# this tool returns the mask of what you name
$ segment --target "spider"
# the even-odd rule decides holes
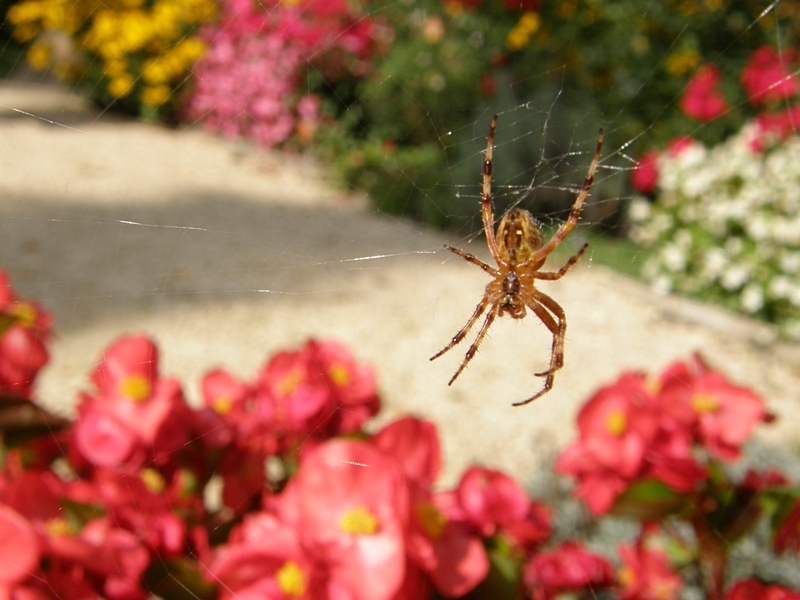
[[[552,389],[555,373],[564,365],[564,342],[567,322],[565,312],[556,301],[535,288],[535,280],[559,280],[587,249],[587,243],[556,272],[540,272],[546,259],[574,228],[580,215],[583,204],[590,191],[602,147],[603,129],[599,131],[596,150],[583,185],[574,202],[569,217],[548,242],[544,243],[539,227],[529,211],[517,208],[508,210],[503,216],[495,234],[491,200],[492,155],[497,116],[495,115],[491,123],[483,168],[481,206],[482,220],[488,246],[497,267],[490,266],[472,255],[447,245],[445,248],[482,269],[492,277],[479,304],[465,325],[444,348],[429,359],[434,361],[462,341],[484,312],[488,312],[475,340],[468,350],[462,363],[448,383],[451,386],[473,357],[491,325],[497,317],[506,315],[518,320],[526,317],[526,307],[534,313],[553,335],[553,339],[549,369],[534,375],[546,378],[543,389],[528,399],[512,404],[518,407],[532,402]]]

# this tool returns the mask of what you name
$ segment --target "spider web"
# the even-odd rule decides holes
[[[446,386],[476,332],[433,364],[428,360],[461,328],[482,296],[487,274],[442,249],[443,242],[490,261],[480,227],[480,175],[490,118],[499,115],[495,144],[493,186],[495,218],[515,205],[531,209],[549,234],[561,223],[585,177],[600,126],[607,135],[591,194],[579,223],[546,269],[557,270],[600,226],[613,235],[622,235],[624,224],[613,216],[631,199],[627,182],[635,163],[633,150],[661,126],[657,117],[632,135],[622,131],[622,114],[584,106],[543,72],[541,90],[529,97],[516,97],[512,83],[499,81],[495,100],[477,99],[474,120],[459,130],[436,132],[450,159],[437,184],[451,189],[452,202],[441,204],[412,178],[400,179],[431,199],[430,209],[449,225],[444,233],[374,208],[360,189],[348,190],[326,163],[307,155],[262,151],[245,142],[219,139],[195,127],[168,129],[140,123],[93,109],[72,90],[27,70],[20,61],[0,90],[0,236],[0,259],[20,296],[39,300],[55,317],[57,336],[51,346],[51,363],[41,376],[36,395],[43,404],[68,414],[105,348],[121,335],[143,331],[154,338],[161,352],[160,373],[180,377],[189,400],[198,402],[201,375],[220,366],[248,381],[276,351],[300,347],[309,338],[338,340],[375,368],[384,408],[372,429],[408,412],[436,421],[443,442],[445,487],[453,484],[468,465],[476,463],[503,470],[534,486],[543,497],[561,498],[560,484],[540,473],[559,449],[575,437],[575,413],[597,388],[631,369],[653,372],[700,349],[710,363],[763,394],[774,411],[788,415],[793,397],[792,348],[781,346],[777,354],[763,349],[771,338],[763,326],[686,301],[657,297],[645,286],[604,267],[591,249],[563,280],[540,285],[567,311],[566,364],[550,393],[521,410],[509,406],[539,391],[542,382],[532,374],[547,369],[551,335],[537,319],[497,319],[471,364],[451,387]],[[647,94],[664,74],[660,63],[642,80],[632,96]],[[784,421],[761,439],[766,442],[790,440],[797,430]],[[631,249],[616,259],[630,272],[638,270],[642,254]],[[561,519],[561,530],[581,530],[581,517],[574,512]],[[748,26],[754,29],[776,9],[776,1]],[[770,570],[757,556],[748,565]],[[378,18],[365,3],[366,19]],[[731,53],[743,42],[732,38]]]

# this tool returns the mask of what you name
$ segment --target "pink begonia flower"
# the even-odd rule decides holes
[[[100,593],[111,600],[144,600],[148,595],[141,586],[141,578],[150,561],[149,553],[141,544],[132,533],[114,526],[109,518],[91,520],[81,530],[77,536],[63,535],[56,535],[48,537],[44,553],[58,559],[71,562],[82,570],[101,578]]]
[[[712,455],[722,460],[731,461],[739,459],[741,445],[749,438],[755,425],[767,418],[763,401],[747,389],[731,385],[721,374],[710,371],[697,356],[692,363],[679,363],[669,368],[662,377],[662,390],[659,394],[664,405],[673,411],[680,410],[693,416],[695,422],[696,438]]]
[[[760,152],[772,145],[783,141],[800,130],[800,105],[796,105],[777,112],[767,112],[759,114],[756,118],[756,134],[749,144],[754,152]]]
[[[407,551],[411,560],[430,577],[437,590],[446,597],[461,597],[485,579],[489,569],[489,560],[481,540],[473,531],[473,527],[464,520],[462,511],[454,494],[450,493],[433,494],[418,487],[412,495],[412,515],[407,540]]]
[[[509,522],[503,525],[503,533],[513,544],[529,554],[533,552],[538,546],[549,538],[552,533],[552,512],[545,504],[538,502],[531,502],[528,512],[523,519]]]
[[[456,490],[457,498],[467,520],[484,538],[495,534],[499,527],[524,519],[528,512],[530,504],[527,494],[517,482],[499,471],[476,467],[471,467],[463,475]]]
[[[724,600],[800,600],[800,593],[780,585],[772,585],[764,584],[756,579],[747,579],[736,582],[729,590],[724,597]]]
[[[604,558],[585,550],[578,542],[567,541],[554,550],[537,554],[525,566],[523,575],[525,587],[532,590],[532,600],[549,600],[561,594],[586,590],[594,592],[597,590],[610,587],[614,582],[613,570],[609,562]]]
[[[721,74],[719,68],[713,64],[707,64],[700,67],[688,82],[680,102],[680,108],[688,116],[706,123],[714,120],[721,116],[728,108],[728,103],[718,90],[718,86],[721,80]]]
[[[428,487],[434,483],[438,476],[441,468],[441,456],[440,445],[435,425],[430,422],[411,417],[406,417],[392,422],[377,433],[372,439],[373,444],[388,455],[392,456],[398,463],[403,474],[411,480],[423,487]]]
[[[37,572],[40,555],[39,542],[32,526],[27,519],[7,505],[0,504],[0,597],[9,597],[12,588]]]
[[[795,51],[785,51],[779,54],[777,50],[771,46],[765,45],[755,50],[751,55],[741,73],[740,82],[745,89],[749,102],[755,106],[783,101],[797,94],[799,84],[786,67],[795,60]]]
[[[686,150],[696,145],[699,145],[699,142],[690,136],[686,135],[677,135],[667,145],[667,151],[669,152],[670,156],[674,158],[679,156]]]
[[[369,366],[357,362],[344,347],[334,342],[320,342],[311,340],[300,351],[279,353],[272,357],[253,385],[256,400],[265,420],[276,433],[286,435],[288,445],[312,438],[326,439],[338,434],[356,432],[366,419],[377,413],[380,405],[373,372]]]
[[[0,394],[7,394],[23,398],[30,398],[34,381],[39,371],[47,362],[49,358],[45,343],[49,338],[53,319],[35,303],[20,301],[16,296],[6,273],[0,269],[0,313],[14,319],[13,324],[4,332],[0,332]]]
[[[253,432],[253,416],[248,414],[247,402],[251,395],[250,388],[225,370],[217,369],[205,375],[201,384],[202,392],[205,408],[192,412],[194,429],[203,444],[213,448],[223,448],[238,440],[248,440]]]
[[[635,545],[621,543],[618,548],[619,554],[623,565],[617,574],[621,588],[620,593],[621,600],[676,600],[683,585],[683,581],[671,568],[667,555],[659,550],[646,548],[643,542],[640,538]]]
[[[323,569],[303,548],[296,530],[267,513],[252,513],[245,516],[243,523],[232,531],[228,543],[219,547],[213,560],[208,569],[211,581],[220,583],[219,600],[249,600],[298,598],[320,600],[328,598]]]
[[[158,356],[156,347],[148,338],[141,336],[130,336],[121,339],[107,349],[100,364],[91,376],[98,389],[97,396],[84,395],[79,408],[79,418],[75,425],[74,436],[76,446],[81,455],[94,465],[110,467],[131,463],[141,466],[149,457],[161,464],[173,458],[173,453],[185,443],[189,424],[191,420],[178,382],[174,379],[158,378]]]
[[[283,520],[297,529],[304,546],[330,567],[330,577],[355,600],[390,600],[402,584],[405,576],[405,548],[404,539],[409,511],[408,494],[405,481],[394,461],[370,444],[346,440],[332,440],[321,444],[303,455],[298,473],[285,490],[280,506]]]
[[[648,150],[639,160],[632,172],[630,181],[633,188],[644,194],[649,194],[656,190],[659,175],[658,168],[658,160],[660,153],[656,150]]]
[[[89,505],[101,502],[107,514],[113,517],[115,525],[131,532],[154,552],[166,557],[176,557],[184,551],[187,532],[186,523],[174,512],[180,508],[180,500],[174,490],[168,488],[166,483],[157,471],[147,468],[137,473],[129,474],[107,469],[96,469],[92,481],[77,481],[67,492],[69,499]]]
[[[582,408],[578,418],[579,440],[566,449],[557,461],[557,471],[573,475],[578,481],[576,496],[584,500],[592,514],[599,515],[609,511],[617,497],[636,479],[655,477],[680,492],[691,492],[700,481],[706,477],[706,471],[697,461],[692,452],[696,437],[694,433],[696,414],[688,404],[674,401],[669,395],[672,385],[664,386],[641,375],[628,373],[623,375],[615,384],[602,389]]]

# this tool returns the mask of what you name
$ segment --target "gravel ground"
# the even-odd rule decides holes
[[[339,339],[376,368],[385,408],[378,423],[411,412],[439,423],[446,460],[445,483],[450,483],[471,462],[504,469],[524,480],[531,477],[539,461],[573,439],[575,413],[592,392],[629,368],[653,372],[700,349],[712,365],[765,396],[770,409],[784,417],[760,433],[762,443],[794,448],[800,429],[797,419],[800,347],[778,342],[769,327],[719,310],[676,298],[658,298],[646,287],[591,262],[591,251],[563,280],[542,285],[566,310],[569,324],[565,365],[549,394],[523,409],[509,406],[537,391],[540,383],[532,374],[546,367],[551,337],[539,322],[504,320],[494,325],[475,360],[451,388],[446,385],[467,347],[459,349],[432,363],[427,360],[467,321],[487,282],[485,273],[440,249],[445,241],[485,256],[480,239],[471,244],[374,211],[362,199],[341,194],[317,166],[302,158],[260,151],[195,130],[177,131],[92,114],[80,99],[49,87],[0,83],[0,257],[21,296],[38,298],[55,314],[57,336],[37,393],[42,403],[68,411],[103,348],[124,333],[149,332],[162,349],[162,373],[180,376],[190,398],[197,398],[199,377],[209,369],[221,365],[248,379],[275,350],[297,347],[310,337]]]

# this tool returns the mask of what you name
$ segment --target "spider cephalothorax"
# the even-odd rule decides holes
[[[601,151],[603,131],[599,132],[596,150],[583,185],[574,203],[569,217],[548,242],[544,242],[534,217],[524,209],[514,208],[504,214],[495,234],[491,202],[492,153],[497,116],[491,122],[483,171],[483,185],[481,201],[483,226],[489,249],[497,266],[493,267],[458,249],[445,245],[447,249],[483,269],[493,278],[486,288],[483,298],[466,324],[453,338],[447,346],[430,359],[434,360],[461,342],[483,313],[489,310],[475,340],[468,350],[462,363],[448,384],[452,384],[473,357],[495,318],[506,315],[516,319],[524,318],[530,308],[554,336],[549,369],[535,375],[546,378],[543,389],[533,396],[513,405],[518,406],[531,402],[550,390],[553,385],[554,375],[563,365],[566,316],[561,306],[548,296],[535,288],[535,279],[556,280],[561,278],[586,250],[587,243],[557,272],[540,272],[548,255],[562,242],[577,223],[582,207],[591,187]]]

